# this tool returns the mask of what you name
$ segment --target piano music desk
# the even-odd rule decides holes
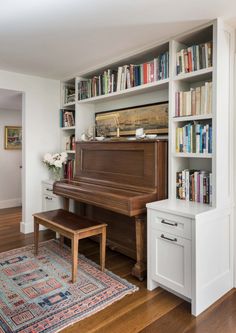
[[[38,253],[39,235],[39,223],[47,228],[59,233],[61,235],[71,239],[72,259],[72,283],[76,282],[77,277],[78,265],[78,258],[79,240],[85,238],[97,235],[100,235],[100,260],[101,270],[104,271],[105,265],[106,239],[106,230],[107,224],[100,224],[87,218],[83,217],[77,215],[62,209],[61,209],[33,214],[34,218],[34,229],[35,251],[35,255],[39,254]]]

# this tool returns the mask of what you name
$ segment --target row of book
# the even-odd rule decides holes
[[[207,115],[212,113],[212,82],[206,82],[203,86],[192,88],[188,91],[182,91],[176,92],[175,97],[175,116],[178,117],[184,116],[203,115]]]
[[[210,124],[189,123],[184,126],[176,129],[176,152],[191,153],[201,153],[205,154],[212,153],[212,125]]]
[[[209,41],[209,42],[197,45],[193,45],[189,47],[181,49],[176,55],[176,71],[177,75],[194,71],[210,67],[212,66],[212,41]]]
[[[65,104],[75,102],[75,87],[69,86],[65,86],[64,89],[64,102]]]
[[[60,112],[60,127],[70,127],[75,126],[75,111],[70,111],[63,109],[61,109]]]
[[[69,180],[74,178],[75,172],[75,159],[68,159],[66,164],[64,166],[64,177],[65,179],[69,179]]]
[[[176,198],[188,201],[193,201],[212,205],[212,173],[206,171],[192,170],[186,169],[176,173]]]
[[[161,54],[155,58],[151,61],[141,64],[137,65],[131,64],[129,65],[119,66],[117,70],[111,69],[105,70],[102,74],[86,80],[81,80],[78,84],[78,100],[82,100],[88,98],[94,97],[119,91],[145,84],[168,78],[169,76],[169,54],[170,53],[166,52]]]

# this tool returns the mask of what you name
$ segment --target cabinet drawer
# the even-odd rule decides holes
[[[50,195],[44,194],[43,197],[43,211],[47,211],[57,209],[61,208],[60,207],[60,201],[59,197],[52,196]]]
[[[42,187],[43,191],[43,193],[44,195],[55,196],[53,193],[53,184],[43,183]]]
[[[161,231],[170,233],[174,235],[182,237],[191,240],[192,236],[191,235],[192,228],[191,219],[190,219],[180,216],[172,214],[164,213],[152,210],[150,213],[150,221],[151,225],[150,227]]]

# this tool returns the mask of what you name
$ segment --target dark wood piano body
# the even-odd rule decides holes
[[[167,198],[167,140],[143,140],[141,141],[115,141],[93,142],[76,142],[76,171],[74,180],[63,180],[54,183],[54,193],[65,198],[65,207],[68,208],[68,199],[73,199],[83,204],[81,212],[88,217],[108,223],[107,243],[114,249],[135,259],[137,262],[133,269],[133,274],[139,278],[143,278],[146,268],[146,244],[146,203]]]

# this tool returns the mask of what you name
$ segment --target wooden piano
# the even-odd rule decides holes
[[[144,278],[146,270],[146,203],[167,198],[167,140],[152,140],[128,141],[79,142],[76,143],[76,170],[74,180],[62,180],[54,183],[53,192],[58,195],[64,197],[64,208],[68,210],[69,204],[69,199],[73,199],[81,203],[83,208],[80,212],[88,217],[104,222],[108,223],[107,238],[107,243],[111,248],[116,250],[135,259],[136,263],[132,270],[132,274],[140,279]]]

